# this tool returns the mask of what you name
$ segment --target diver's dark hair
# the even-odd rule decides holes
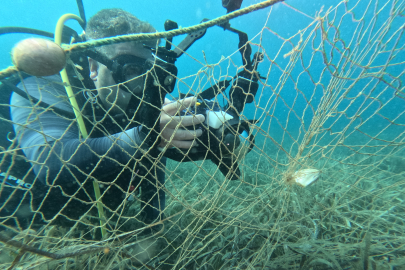
[[[103,9],[98,12],[93,16],[90,19],[87,24],[85,35],[87,40],[98,39],[107,37],[111,37],[121,35],[133,34],[138,33],[149,33],[156,32],[156,30],[149,22],[142,21],[130,13],[124,10],[116,8],[111,9]],[[151,47],[155,47],[158,41],[156,40],[151,40],[143,42],[143,43]],[[108,46],[104,46],[99,49],[100,50],[108,55],[109,53]]]

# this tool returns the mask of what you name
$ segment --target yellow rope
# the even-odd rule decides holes
[[[64,68],[60,73],[63,82],[70,102],[73,108],[74,113],[81,133],[84,139],[88,137],[88,135],[82,115],[71,86],[69,80],[66,68]],[[56,44],[61,45],[62,39],[62,34],[63,28],[65,21],[70,19],[74,19],[81,23],[84,21],[81,18],[73,14],[66,14],[59,18],[57,25],[56,24],[55,36],[54,40]]]
[[[88,135],[82,115],[71,86],[69,80],[66,68],[64,68],[60,73],[63,82],[70,102],[73,108],[80,131],[84,139],[88,137]],[[54,40],[56,44],[61,45],[62,39],[62,35],[63,27],[65,22],[70,19],[74,19],[83,25],[83,20],[79,17],[73,14],[65,14],[58,20],[55,31],[55,36]],[[105,217],[102,204],[100,200],[101,195],[99,186],[98,182],[94,180],[93,182],[93,186],[97,203],[97,207],[100,220],[101,231],[103,239],[106,235],[105,222]]]

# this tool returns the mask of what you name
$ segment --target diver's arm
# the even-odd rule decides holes
[[[29,101],[13,93],[11,101],[11,113],[20,147],[22,148],[29,161],[33,164],[35,173],[43,180],[53,181],[56,177],[69,181],[77,179],[81,181],[85,179],[90,175],[95,178],[112,174],[116,176],[131,159],[139,158],[142,154],[138,150],[143,140],[140,132],[140,127],[135,127],[126,131],[108,136],[97,138],[88,138],[82,141],[78,140],[79,132],[76,122],[56,114],[50,110],[46,111],[38,107],[33,107]],[[45,100],[49,104],[54,104],[59,101],[56,95],[52,95],[48,92],[40,91],[41,100]],[[30,84],[24,85],[31,95]],[[112,181],[116,177],[112,177]]]

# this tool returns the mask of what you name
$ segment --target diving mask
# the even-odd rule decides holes
[[[130,92],[134,94],[139,94],[143,91],[145,80],[145,76],[141,76],[152,68],[152,66],[147,59],[142,58],[132,55],[126,55],[120,55],[114,59],[110,70],[113,78],[117,84],[124,83],[123,89]]]

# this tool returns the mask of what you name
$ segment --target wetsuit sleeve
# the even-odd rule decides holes
[[[77,180],[82,181],[90,176],[91,177],[107,179],[111,175],[111,182],[121,170],[133,160],[138,158],[142,155],[140,147],[143,140],[140,131],[140,126],[115,134],[98,138],[79,139],[79,131],[75,119],[70,119],[57,113],[51,109],[47,109],[35,106],[28,100],[14,93],[11,98],[11,115],[19,145],[32,165],[35,173],[41,180],[51,183],[56,179],[71,181]],[[54,76],[41,79],[33,77],[25,80],[23,85],[18,86],[26,89],[30,95],[59,109],[73,112],[65,94],[63,85],[54,82],[61,80]]]

